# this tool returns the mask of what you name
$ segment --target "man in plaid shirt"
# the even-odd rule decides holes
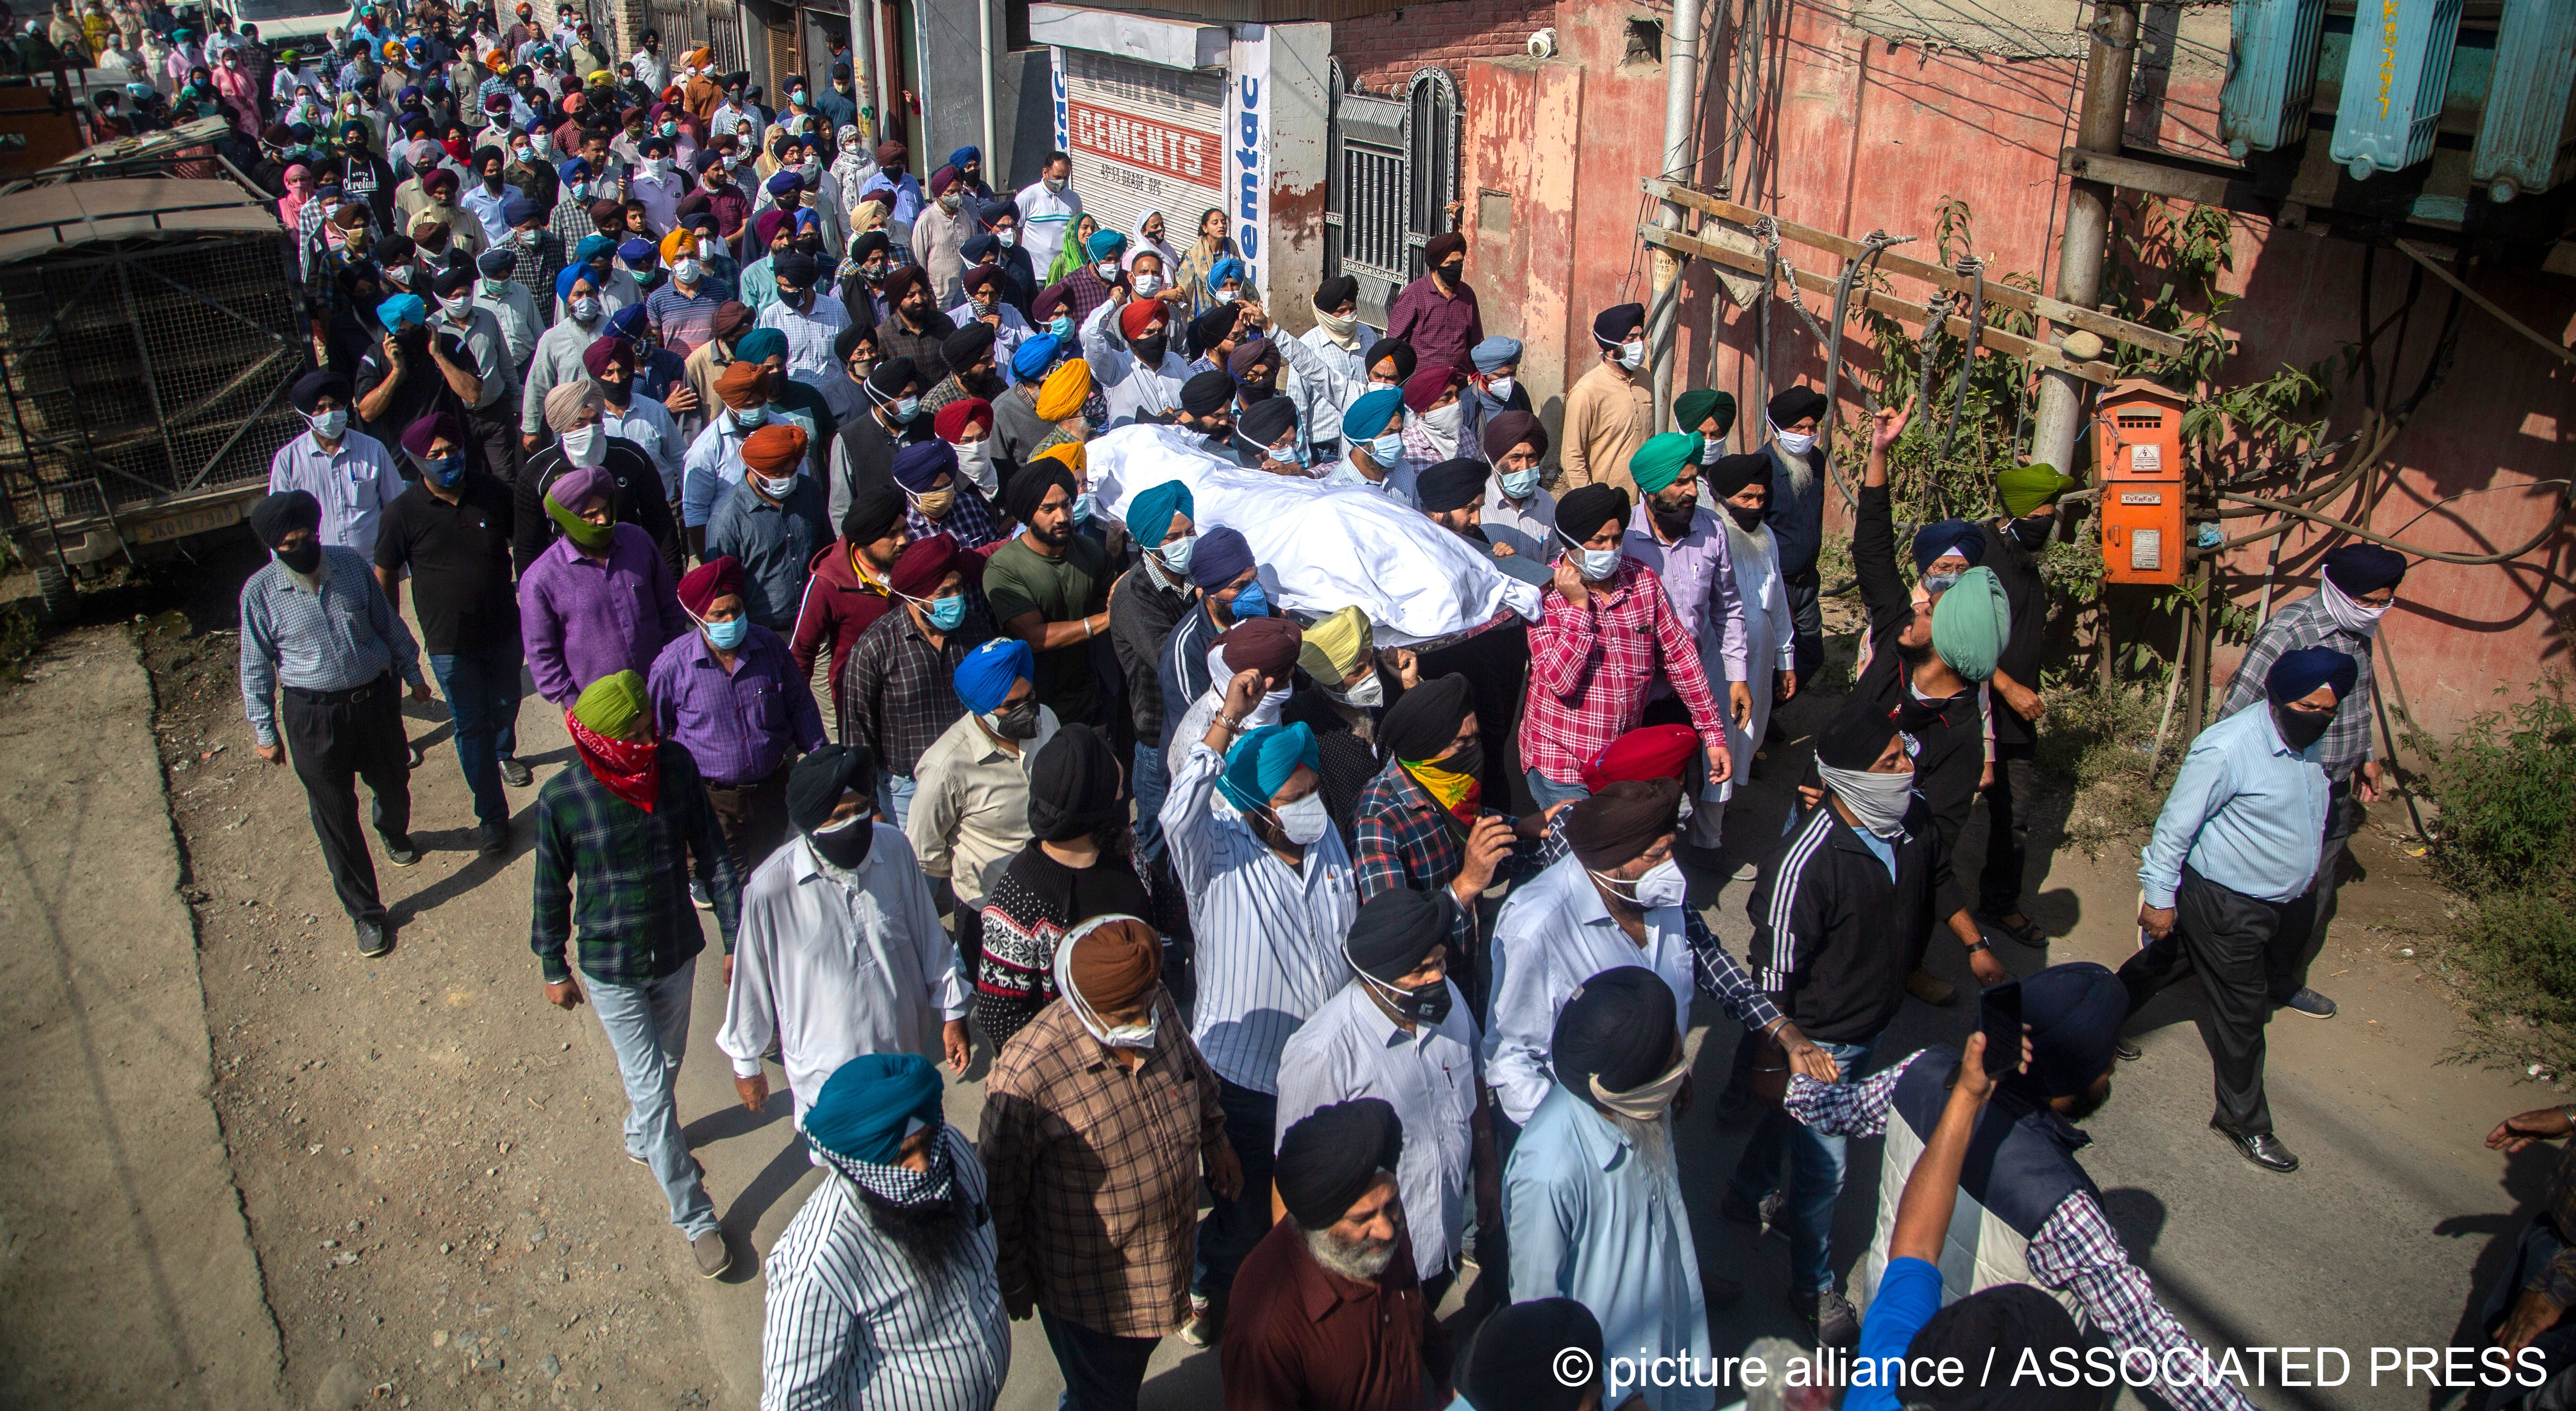
[[[2270,995],[2272,1003],[2312,1018],[2331,1018],[2338,1012],[2335,1002],[2306,985],[2306,968],[2320,952],[2335,911],[2341,859],[2358,820],[2355,805],[2378,802],[2384,776],[2371,739],[2371,717],[2377,705],[2372,652],[2379,621],[2394,602],[2407,565],[2403,554],[2377,545],[2354,542],[2324,555],[2316,593],[2279,611],[2257,632],[2228,688],[2219,718],[2267,701],[2265,681],[2272,666],[2285,652],[2322,646],[2350,656],[2358,668],[2356,689],[2342,698],[2318,745],[2318,759],[2332,785],[2314,888],[2292,904],[2281,925],[2281,943],[2299,945],[2297,964],[2286,967]]]
[[[1529,631],[1532,687],[1522,721],[1520,748],[1533,796],[1543,805],[1584,797],[1581,768],[1641,720],[1649,694],[1658,681],[1668,683],[1686,708],[1708,759],[1708,783],[1722,783],[1732,776],[1723,715],[1710,688],[1693,634],[1674,612],[1655,572],[1619,553],[1631,509],[1628,494],[1615,486],[1595,483],[1568,493],[1557,507],[1557,535],[1568,548],[1556,562],[1553,583],[1543,596],[1544,621]]]

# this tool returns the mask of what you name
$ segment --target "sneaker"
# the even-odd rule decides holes
[[[2282,1004],[2282,1008],[2310,1017],[2320,1019],[2330,1019],[2338,1014],[2338,1006],[2334,1001],[2310,988],[2303,987]]]
[[[1762,1199],[1760,1206],[1760,1215],[1765,1232],[1781,1238],[1787,1238],[1785,1222],[1788,1199],[1785,1189],[1776,1189]]]
[[[532,781],[532,773],[526,765],[515,758],[504,757],[498,761],[498,769],[503,782],[510,787],[519,788],[527,787]]]
[[[1206,1295],[1192,1293],[1190,1297],[1191,1317],[1179,1334],[1182,1340],[1194,1347],[1205,1348],[1217,1346],[1221,1340],[1223,1331],[1223,1314]]]
[[[383,923],[357,920],[354,925],[358,953],[363,957],[374,958],[389,953],[394,946],[390,928]]]
[[[697,1268],[702,1278],[711,1279],[719,1277],[730,1269],[734,1258],[720,1231],[711,1231],[695,1237],[690,1241]]]
[[[397,837],[388,835],[382,839],[388,861],[395,867],[409,867],[419,862],[419,854],[412,838],[408,834]]]
[[[2115,1053],[2118,1060],[2125,1062],[2134,1062],[2142,1057],[2142,1050],[2130,1039],[2123,1037],[2115,1040]]]
[[[689,893],[692,903],[697,909],[712,911],[713,903],[706,886],[702,881],[692,880],[689,884]]]
[[[488,823],[480,826],[477,856],[487,860],[504,858],[509,854],[511,846],[509,830],[505,825]]]
[[[1811,1293],[1793,1291],[1790,1296],[1791,1307],[1814,1334],[1820,1347],[1848,1347],[1856,1345],[1859,1334],[1859,1317],[1844,1295],[1829,1286]]]

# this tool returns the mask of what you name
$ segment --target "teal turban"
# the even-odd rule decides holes
[[[915,1053],[860,1055],[836,1068],[803,1118],[806,1137],[825,1151],[851,1160],[878,1165],[892,1165],[913,1122],[935,1127],[942,1122],[942,1080],[930,1061]]]
[[[1195,517],[1194,499],[1185,482],[1174,480],[1153,486],[1137,494],[1132,500],[1125,522],[1129,533],[1142,548],[1159,547],[1175,516]]]
[[[1403,406],[1402,389],[1395,387],[1384,387],[1367,393],[1353,401],[1342,416],[1345,440],[1370,440],[1383,433],[1400,416]]]
[[[569,263],[576,265],[585,265],[597,260],[607,259],[614,254],[618,243],[615,239],[603,234],[594,234],[584,238],[575,245],[572,258]]]
[[[1103,229],[1091,235],[1086,247],[1089,257],[1095,262],[1109,259],[1119,253],[1126,243],[1125,235],[1116,231]]]
[[[1932,643],[1937,655],[1962,677],[1974,682],[1989,679],[2012,632],[2011,613],[2004,590],[1993,570],[1982,566],[1968,569],[1954,585],[1936,599],[1933,610]]]
[[[1631,456],[1628,468],[1640,491],[1649,494],[1657,493],[1671,485],[1683,469],[1698,462],[1704,443],[1703,437],[1695,433],[1676,432],[1662,434],[1649,438]]]
[[[743,334],[735,345],[735,360],[757,364],[773,356],[784,356],[790,351],[784,333],[776,328],[755,328]]]
[[[1263,727],[1250,731],[1232,746],[1219,785],[1221,793],[1238,808],[1248,812],[1267,807],[1271,799],[1300,765],[1320,770],[1320,749],[1310,726],[1302,722],[1289,725]]]
[[[1722,437],[1732,428],[1737,416],[1737,405],[1734,397],[1726,392],[1709,389],[1702,389],[1681,394],[1673,400],[1676,425],[1684,431],[1697,431],[1703,422],[1714,416],[1716,420],[1714,435]]]

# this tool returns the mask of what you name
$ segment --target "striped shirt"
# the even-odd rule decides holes
[[[786,370],[792,378],[815,382],[842,370],[833,345],[839,332],[849,326],[849,315],[840,300],[819,297],[809,289],[809,307],[803,311],[791,309],[781,302],[769,302],[758,314],[758,327],[782,332],[788,344]]]
[[[868,1411],[987,1411],[994,1404],[1009,1366],[1011,1337],[996,1278],[995,1228],[986,1213],[986,1173],[964,1133],[944,1127],[958,1188],[971,1204],[963,1237],[929,1270],[878,1230],[875,1217],[849,1177],[835,1170],[799,1211],[768,1256],[761,1366],[763,1411],[864,1408]]]
[[[421,684],[417,644],[376,583],[366,560],[353,549],[324,547],[318,592],[301,584],[284,565],[273,560],[251,576],[240,593],[239,677],[248,719],[261,746],[277,745],[273,700],[277,685],[316,691],[342,691],[374,681],[395,664],[406,683]]]
[[[319,541],[328,546],[346,546],[372,561],[384,507],[405,491],[404,483],[383,441],[349,426],[336,450],[325,451],[309,430],[286,443],[273,456],[268,488],[271,494],[302,490],[313,494],[323,509]]]
[[[1356,916],[1359,898],[1354,871],[1337,830],[1329,828],[1305,850],[1301,868],[1293,869],[1255,834],[1234,807],[1215,794],[1223,760],[1203,742],[1195,742],[1175,775],[1160,814],[1170,862],[1186,894],[1197,939],[1197,991],[1192,1035],[1211,1067],[1228,1082],[1264,1093],[1276,1093],[1280,1051],[1302,1023],[1347,983],[1351,975],[1342,942]]]

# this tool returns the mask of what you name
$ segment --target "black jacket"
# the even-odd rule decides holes
[[[1935,895],[1953,887],[1947,849],[1940,845],[1924,800],[1917,794],[1893,847],[1894,874],[1827,802],[1801,814],[1790,831],[1763,860],[1746,907],[1754,928],[1749,952],[1754,980],[1807,1036],[1820,1042],[1859,1043],[1879,1034],[1905,999],[1905,979],[1919,961],[1935,918]]]
[[[2012,617],[2011,634],[1997,661],[1998,670],[2026,688],[2037,691],[2046,630],[2046,589],[2037,567],[2038,556],[2025,551],[2016,540],[1991,521],[1982,525],[1985,542],[1983,566],[1993,571],[2004,591]],[[2032,727],[1999,699],[1993,700],[1992,713],[1998,746],[2031,744],[2035,738]]]
[[[676,582],[682,570],[683,542],[656,469],[643,449],[621,438],[611,437],[602,465],[614,478],[613,515],[615,522],[633,525],[645,531],[653,540]],[[558,441],[551,441],[530,456],[513,485],[513,556],[515,570],[522,575],[563,533],[543,506],[545,491],[569,469]]]

